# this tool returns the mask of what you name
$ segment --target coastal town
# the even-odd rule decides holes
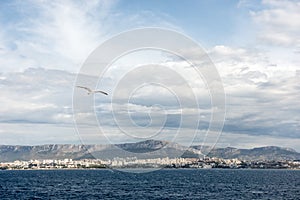
[[[168,158],[138,159],[134,157],[130,158],[115,158],[111,160],[89,159],[76,160],[70,159],[60,159],[33,160],[25,161],[17,160],[13,162],[0,162],[0,170],[31,170],[64,169],[84,169],[127,168],[189,168],[210,169],[214,168],[235,169],[300,169],[300,160],[296,160],[270,161],[247,161],[245,160],[233,159],[209,158],[209,157],[201,159],[197,158]]]

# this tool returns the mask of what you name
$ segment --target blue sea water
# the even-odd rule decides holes
[[[300,171],[292,170],[202,170],[190,169],[186,170],[182,169],[168,169],[138,174],[107,170],[39,170],[17,171],[0,171],[0,199],[104,199],[300,199]]]

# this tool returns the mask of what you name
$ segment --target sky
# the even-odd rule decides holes
[[[191,71],[187,62],[168,53],[157,50],[146,50],[131,53],[116,60],[104,76],[99,88],[105,90],[111,95],[105,96],[95,95],[95,113],[101,123],[104,136],[96,133],[93,124],[88,124],[90,113],[78,113],[85,117],[85,123],[78,124],[74,121],[73,94],[76,78],[83,64],[94,49],[117,34],[137,28],[158,27],[176,31],[193,39],[204,49],[214,64],[222,80],[226,97],[226,116],[222,133],[216,146],[230,146],[244,148],[272,145],[293,148],[300,152],[300,0],[205,0],[201,1],[193,0],[186,1],[156,0],[151,1],[129,0],[53,1],[36,0],[16,1],[2,0],[0,6],[0,144],[10,144],[31,145],[56,143],[107,142],[120,143],[130,141],[130,135],[145,137],[162,130],[158,139],[172,140],[176,136],[176,142],[185,143],[192,138],[194,143],[201,143],[209,124],[211,115],[211,101],[205,82]],[[141,85],[137,76],[147,80],[157,71],[151,68],[135,68],[140,65],[153,63],[168,66],[175,71],[180,72],[185,79],[176,78],[177,75],[163,70],[153,80],[163,82],[165,87],[157,85]],[[197,97],[200,110],[194,106],[184,87],[185,82],[189,84]],[[128,86],[136,86],[129,99],[121,96]],[[186,104],[181,105],[171,89],[178,92]],[[196,128],[192,123],[195,118],[201,121]],[[195,129],[200,132],[197,137],[193,136]],[[175,135],[178,128],[182,130],[182,134]],[[77,94],[84,96],[84,91],[79,90]],[[182,118],[186,119],[186,124],[180,123]],[[131,121],[125,119],[129,112]],[[121,131],[123,125],[128,135]],[[118,90],[117,85],[125,86]]]

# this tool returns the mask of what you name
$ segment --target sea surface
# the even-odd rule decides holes
[[[300,199],[300,170],[218,170],[212,169],[208,170],[186,169],[168,169],[147,173],[135,174],[109,170],[44,170],[0,171],[0,199],[105,199],[294,199]]]

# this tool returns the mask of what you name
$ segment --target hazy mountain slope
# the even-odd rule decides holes
[[[178,144],[164,141],[148,140],[143,142],[133,143],[129,143],[113,145],[75,145],[67,144],[51,145],[23,146],[0,145],[0,162],[20,160],[43,159],[59,159],[70,158],[75,159],[92,158],[94,157],[102,159],[110,159],[118,157],[121,158],[127,157],[148,158],[158,158],[169,157],[171,158],[180,156],[183,157],[191,157],[196,158],[201,157],[200,149],[207,147],[195,146],[188,148]],[[228,147],[226,148],[216,148],[211,151],[208,156],[212,157],[229,158],[237,158],[245,160],[291,160],[300,159],[300,153],[299,153],[292,149],[271,146],[267,147],[263,147],[250,149],[240,149]]]

